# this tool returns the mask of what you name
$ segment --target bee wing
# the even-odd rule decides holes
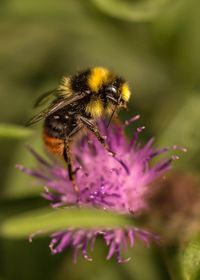
[[[43,105],[48,102],[51,97],[52,97],[56,98],[54,97],[58,94],[57,93],[56,89],[52,90],[51,90],[47,92],[46,92],[37,98],[34,105],[34,108],[36,108]]]
[[[45,118],[54,113],[58,110],[70,104],[83,98],[88,94],[85,93],[80,93],[82,94],[77,94],[67,98],[59,99],[48,107],[31,118],[26,124],[26,126],[30,126]]]

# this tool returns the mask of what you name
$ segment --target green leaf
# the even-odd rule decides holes
[[[144,21],[151,20],[160,14],[165,9],[167,4],[171,2],[171,0],[149,0],[137,1],[109,0],[91,0],[99,9],[108,14],[114,17],[121,19],[132,21]]]
[[[17,125],[11,124],[7,124],[1,123],[0,126],[0,138],[5,138],[22,139],[28,137],[32,134],[33,131],[27,128]]]
[[[183,251],[181,255],[181,266],[183,277],[184,280],[196,280],[200,279],[200,238],[199,238],[191,241]]]
[[[70,227],[88,227],[86,228],[95,227],[112,227],[128,225],[128,218],[122,215],[118,215],[99,210],[89,209],[70,208],[56,209],[43,208],[36,211],[33,211],[15,216],[11,217],[6,220],[2,222],[0,229],[0,234],[5,237],[10,238],[25,238],[31,234],[39,232],[43,234],[48,234],[57,231],[61,230],[65,230]]]

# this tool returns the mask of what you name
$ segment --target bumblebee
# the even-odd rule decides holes
[[[131,95],[130,89],[124,79],[116,75],[107,69],[102,67],[93,67],[68,77],[64,76],[57,88],[42,95],[36,102],[34,107],[39,107],[42,105],[46,104],[46,108],[30,119],[27,125],[32,125],[41,120],[44,119],[43,139],[45,145],[50,152],[64,158],[67,164],[69,178],[73,185],[76,192],[78,192],[78,188],[75,181],[75,171],[73,170],[72,161],[71,144],[73,141],[75,136],[85,128],[94,134],[98,140],[113,157],[114,153],[110,150],[104,138],[101,134],[95,122],[96,120],[105,116],[110,116],[109,123],[117,110],[122,107],[125,107]]]

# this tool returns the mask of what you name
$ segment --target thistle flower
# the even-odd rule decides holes
[[[92,262],[92,258],[87,255],[87,249],[89,246],[92,251],[94,246],[95,241],[98,236],[102,236],[105,242],[109,249],[107,256],[107,260],[111,259],[112,256],[115,255],[118,263],[122,263],[126,262],[130,260],[130,258],[122,259],[121,252],[122,249],[127,249],[127,240],[130,244],[130,247],[133,247],[137,239],[144,242],[146,246],[149,246],[151,240],[159,244],[160,240],[158,236],[142,229],[127,227],[128,228],[106,229],[70,229],[66,231],[60,232],[55,233],[51,235],[52,240],[49,246],[53,255],[62,252],[64,248],[68,247],[70,244],[74,249],[73,258],[75,263],[78,255],[80,251],[85,259]]]
[[[124,126],[115,124],[107,128],[104,122],[99,123],[99,129],[105,136],[108,144],[112,151],[116,152],[116,157],[110,156],[97,140],[91,135],[84,136],[79,143],[74,148],[73,152],[75,159],[76,181],[79,188],[79,196],[74,190],[73,186],[69,180],[66,168],[60,163],[56,161],[47,162],[33,150],[29,148],[32,153],[36,158],[39,164],[35,169],[28,169],[21,166],[17,167],[24,172],[38,179],[39,183],[44,185],[43,197],[51,202],[52,207],[58,207],[71,205],[81,207],[93,207],[122,214],[132,215],[140,213],[146,206],[145,197],[151,190],[150,184],[171,168],[171,162],[174,157],[164,159],[151,166],[150,163],[152,159],[159,155],[167,152],[169,148],[159,149],[153,148],[153,139],[150,139],[142,148],[138,141],[138,137],[144,127],[138,128],[134,133],[132,138],[129,142],[124,133],[124,127],[140,117],[135,115],[130,121],[126,121]],[[66,231],[54,233],[51,238],[50,248],[53,254],[61,252],[65,248],[71,246],[74,250],[74,258],[76,258],[78,251],[82,251],[82,254],[86,259],[91,260],[87,255],[86,250],[89,242],[92,248],[96,238],[100,234],[109,248],[107,259],[109,259],[115,254],[117,258],[118,262],[122,262],[121,252],[127,245],[127,240],[132,247],[136,238],[142,240],[147,244],[152,240],[158,242],[159,238],[155,235],[144,230],[132,227],[127,228],[111,229],[104,228],[92,229],[67,229]]]

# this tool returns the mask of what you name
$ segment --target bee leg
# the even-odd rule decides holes
[[[64,149],[64,153],[63,155],[66,162],[68,166],[68,172],[70,181],[71,181],[75,191],[78,195],[79,191],[79,190],[75,180],[75,175],[78,169],[80,168],[78,168],[75,170],[73,170],[72,166],[73,166],[72,162],[71,145],[71,141],[72,137],[76,134],[82,129],[83,125],[79,124],[71,131],[71,132],[68,136],[65,141]]]
[[[105,140],[105,137],[102,136],[99,131],[96,125],[91,122],[86,118],[82,117],[80,117],[80,119],[85,126],[95,135],[98,140],[104,147],[108,152],[108,153],[114,157],[115,155],[116,154],[112,151],[110,149]]]
[[[63,155],[68,167],[68,172],[69,178],[72,183],[74,190],[77,193],[79,193],[79,190],[75,180],[75,172],[73,171],[72,164],[73,166],[72,162],[71,147],[71,142],[68,138],[65,142],[64,151]]]

